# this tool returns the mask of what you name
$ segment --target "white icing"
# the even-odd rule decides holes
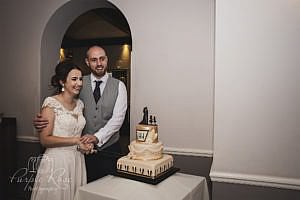
[[[128,155],[131,159],[140,160],[154,160],[159,159],[162,157],[163,149],[163,144],[160,142],[148,144],[132,141],[130,145],[129,144],[129,149],[130,153]]]
[[[118,170],[136,174],[139,175],[150,177],[154,178],[164,172],[173,167],[173,157],[170,155],[165,154],[161,159],[155,160],[150,160],[146,161],[140,160],[133,160],[126,156],[120,158],[117,163],[117,168]]]

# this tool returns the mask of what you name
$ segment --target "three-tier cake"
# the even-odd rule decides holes
[[[163,153],[163,144],[158,139],[158,126],[156,123],[156,119],[150,114],[150,120],[148,120],[148,112],[147,107],[145,107],[143,120],[136,126],[136,139],[130,143],[129,148],[129,154],[118,159],[117,164],[117,172],[126,173],[131,175],[144,177],[148,178],[155,179],[172,169],[173,165],[173,156]]]

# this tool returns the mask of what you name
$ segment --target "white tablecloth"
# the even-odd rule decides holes
[[[83,186],[78,189],[75,200],[209,200],[209,195],[206,181],[205,177],[191,175],[180,173],[176,173],[169,177],[157,185],[153,185],[140,182],[124,178],[109,175]]]

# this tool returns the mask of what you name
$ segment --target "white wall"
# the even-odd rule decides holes
[[[33,0],[22,1],[12,0],[2,0],[0,8],[1,37],[0,59],[1,57],[0,76],[0,89],[1,93],[0,104],[0,112],[3,112],[6,117],[17,117],[17,132],[19,136],[33,136],[33,131],[32,120],[39,109],[40,101],[40,94],[39,90],[40,86],[40,55],[41,39],[45,25],[57,7],[61,6],[64,1],[60,0],[47,1]]]
[[[236,0],[217,0],[216,5],[215,91],[214,154],[211,176],[213,180],[218,181],[246,183],[279,187],[300,189],[300,162],[299,157],[300,147],[299,143],[300,139],[300,86],[299,82],[300,74],[300,54],[300,2],[292,0],[246,0],[242,1]]]
[[[212,145],[213,110],[213,48],[214,8],[213,1],[207,0],[192,0],[186,1],[174,0],[135,1],[132,3],[120,0],[113,0],[124,14],[128,20],[132,33],[132,63],[131,67],[132,77],[131,133],[133,133],[135,126],[142,118],[142,111],[144,106],[148,106],[149,114],[153,114],[157,116],[159,127],[159,136],[165,145],[166,149],[170,151],[176,151],[204,155],[211,155]]]
[[[142,119],[142,107],[148,106],[150,113],[157,116],[160,138],[165,144],[167,150],[181,153],[212,156],[213,97],[213,52],[214,6],[211,0],[196,0],[182,1],[178,0],[152,1],[130,0],[132,1],[114,0],[112,2],[121,10],[128,20],[132,33],[133,46],[132,69],[131,125],[132,137],[134,133],[134,126]],[[73,18],[80,15],[91,4],[104,1],[88,0],[69,1],[65,0],[47,1],[28,0],[23,2],[15,0],[4,0],[0,8],[1,19],[11,18],[5,26],[5,30],[2,34],[3,39],[0,54],[3,66],[1,68],[1,94],[6,94],[1,98],[0,107],[0,112],[4,112],[6,116],[17,116],[18,137],[29,137],[33,136],[32,120],[40,105],[40,98],[47,94],[47,86],[58,58],[58,51],[63,34]],[[13,88],[19,88],[17,94],[13,93]],[[22,12],[18,9],[22,6]],[[21,80],[21,84],[16,82]]]

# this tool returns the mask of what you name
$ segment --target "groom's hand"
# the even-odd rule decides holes
[[[41,132],[48,124],[49,123],[48,119],[42,117],[42,116],[39,112],[34,119],[33,121],[33,125],[38,132]]]
[[[99,143],[99,141],[97,137],[93,135],[89,134],[87,134],[83,135],[80,139],[80,142],[85,143],[91,143],[95,144],[95,145]]]

